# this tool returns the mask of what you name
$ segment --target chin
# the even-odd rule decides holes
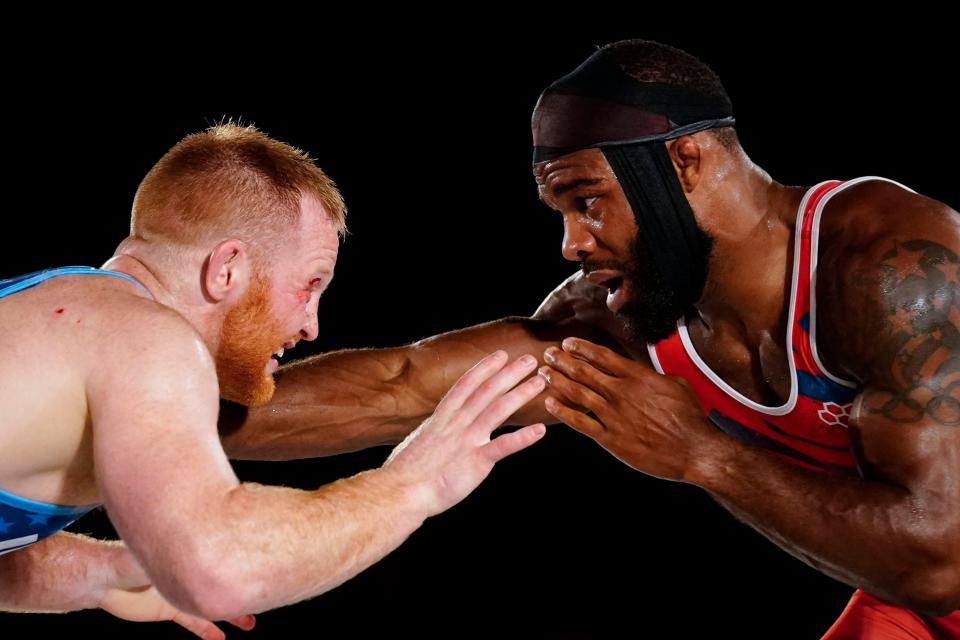
[[[269,380],[269,385],[265,384],[252,395],[246,405],[249,407],[255,407],[267,404],[272,400],[275,392],[275,385],[272,376]]]
[[[264,374],[259,384],[256,388],[251,390],[247,406],[253,407],[265,405],[270,402],[275,392],[275,381],[272,374]]]
[[[249,379],[239,380],[221,377],[220,397],[224,399],[248,407],[255,407],[264,405],[270,402],[275,392],[275,382],[272,375],[262,373],[259,379],[255,381]]]

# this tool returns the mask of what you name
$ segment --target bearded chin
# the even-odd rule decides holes
[[[221,398],[249,407],[259,406],[268,403],[272,398],[275,391],[275,383],[273,377],[267,374],[263,368],[262,360],[238,358],[232,357],[220,358],[217,367]]]
[[[247,406],[258,406],[268,403],[275,392],[275,383],[272,376],[266,373],[265,367],[281,340],[279,330],[271,319],[266,281],[259,279],[253,283],[244,298],[228,311],[221,329],[220,343],[216,363],[221,398]]]
[[[623,320],[630,335],[633,340],[654,344],[669,337],[676,329],[677,321],[695,312],[693,305],[682,301],[675,290],[665,281],[659,269],[643,246],[638,232],[634,239],[631,250],[632,254],[631,267],[625,277],[630,281],[633,294],[618,314]],[[714,239],[697,226],[702,239],[702,246],[706,247],[704,262],[708,265]],[[697,300],[702,294],[702,288],[696,295]]]
[[[654,344],[668,337],[676,330],[677,322],[684,314],[684,309],[670,292],[658,292],[644,291],[644,294],[637,294],[617,313],[623,320],[629,335],[633,341]],[[635,285],[634,292],[638,291]]]

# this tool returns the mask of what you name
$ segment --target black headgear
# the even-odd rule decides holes
[[[584,148],[600,148],[616,176],[634,213],[645,247],[664,280],[671,285],[684,307],[694,304],[702,292],[706,276],[706,247],[663,141],[709,129],[733,125],[732,104],[726,96],[708,95],[679,86],[654,82],[641,82],[628,75],[603,49],[596,52],[575,70],[552,84],[541,95],[533,115],[534,163],[549,160]]]

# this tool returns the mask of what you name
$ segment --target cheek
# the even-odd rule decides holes
[[[612,211],[606,227],[607,234],[611,239],[618,251],[629,250],[637,236],[639,229],[633,212],[625,202],[623,207],[618,207]]]
[[[290,291],[288,290],[273,299],[271,312],[274,318],[286,331],[288,327],[296,324],[302,321],[302,315],[305,304],[305,300],[309,299],[309,292],[296,290]]]

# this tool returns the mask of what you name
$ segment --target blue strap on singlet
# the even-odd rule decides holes
[[[128,274],[85,266],[67,266],[63,267],[48,269],[34,272],[8,279],[0,280],[0,299],[36,285],[51,278],[62,275],[106,275],[118,277],[131,281],[139,286],[153,299],[153,297],[143,284]]]

